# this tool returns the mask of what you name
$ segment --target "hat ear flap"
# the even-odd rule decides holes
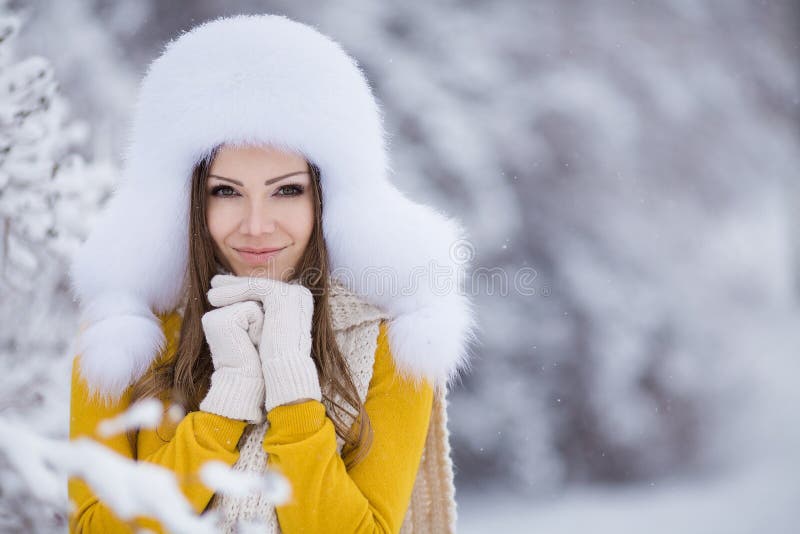
[[[93,231],[74,257],[70,267],[70,283],[82,309],[81,324],[85,327],[78,339],[81,373],[92,391],[100,393],[106,400],[119,398],[127,386],[142,376],[164,347],[164,335],[156,313],[166,313],[175,309],[180,303],[185,277],[188,246],[188,194],[178,180],[163,180],[163,186],[132,187],[129,180],[117,190],[93,226]]]
[[[325,216],[325,231],[334,275],[372,304],[385,311],[393,318],[388,325],[388,336],[391,350],[400,370],[417,377],[424,376],[439,383],[449,383],[456,379],[468,364],[468,345],[474,338],[476,323],[470,300],[464,292],[465,273],[471,257],[461,257],[460,247],[468,246],[466,231],[457,220],[448,217],[429,206],[412,201],[388,182],[361,188],[358,195],[333,195]]]

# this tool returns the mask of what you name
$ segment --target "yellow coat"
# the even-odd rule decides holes
[[[322,403],[313,400],[298,404],[278,406],[267,414],[270,425],[263,442],[270,467],[281,472],[292,485],[292,501],[275,508],[282,533],[379,532],[399,532],[409,503],[424,447],[432,410],[433,386],[427,379],[420,388],[398,373],[388,344],[386,323],[381,321],[374,367],[365,404],[374,432],[371,449],[359,464],[347,471],[337,448],[335,431]],[[89,397],[88,386],[80,375],[77,354],[73,363],[70,417],[70,439],[88,435],[126,457],[154,463],[172,470],[177,476],[181,490],[198,513],[206,509],[214,493],[197,479],[198,470],[207,460],[218,460],[232,466],[238,458],[237,444],[248,423],[201,411],[188,413],[177,425],[165,417],[158,429],[144,429],[139,432],[136,451],[132,451],[124,434],[102,439],[96,432],[97,424],[124,411],[129,404],[130,390],[126,391],[117,403],[109,406]],[[69,521],[69,532],[127,533],[142,528],[166,532],[155,519],[140,517],[128,522],[120,520],[81,479],[71,478],[68,487],[69,498],[75,505]],[[168,346],[153,365],[174,355],[181,322],[180,314],[175,312],[160,316]]]

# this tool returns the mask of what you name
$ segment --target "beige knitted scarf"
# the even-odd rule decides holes
[[[447,388],[437,384],[434,389],[433,405],[427,437],[409,506],[400,531],[404,534],[447,533],[455,531],[456,513],[455,489],[447,423]],[[380,321],[390,318],[378,308],[368,303],[331,277],[329,299],[336,341],[347,361],[360,399],[364,403],[372,375]],[[274,504],[256,493],[243,497],[215,494],[208,508],[217,511],[220,517],[219,530],[226,533],[242,532],[257,525],[259,532],[279,534],[280,530]],[[267,455],[261,444],[270,422],[247,425],[239,444],[240,457],[232,468],[238,471],[264,473],[267,469]],[[337,434],[337,449],[340,455],[344,442]],[[336,411],[339,415],[353,422],[349,413]],[[323,394],[330,395],[330,391],[322,384]],[[347,402],[335,395],[336,402],[343,404]]]

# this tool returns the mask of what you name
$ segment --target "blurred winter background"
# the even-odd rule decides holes
[[[775,533],[797,532],[800,515],[800,181],[800,4],[791,0],[663,1],[529,1],[463,2],[277,1],[38,0],[0,3],[0,296],[0,532],[44,532],[65,530],[66,484],[47,487],[41,466],[24,454],[37,439],[64,439],[68,426],[69,372],[78,320],[65,277],[67,258],[84,236],[115,183],[137,82],[168,39],[208,18],[242,12],[278,12],[319,27],[359,59],[385,109],[397,185],[416,199],[435,204],[463,220],[473,236],[475,274],[468,286],[478,302],[483,335],[471,373],[451,394],[450,421],[456,477],[460,532]],[[13,427],[31,432],[23,442]]]

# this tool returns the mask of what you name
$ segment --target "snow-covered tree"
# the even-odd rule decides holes
[[[0,177],[0,213],[2,244],[0,251],[0,288],[7,298],[28,299],[40,294],[49,300],[52,291],[63,292],[64,267],[72,252],[85,235],[99,206],[110,191],[114,171],[106,163],[87,164],[77,151],[87,140],[88,128],[85,122],[69,120],[70,105],[60,93],[52,65],[40,55],[17,60],[14,45],[22,20],[6,12],[0,22]],[[25,350],[30,342],[44,342],[40,331],[33,340],[27,340],[24,326],[15,321],[4,321],[0,345],[18,350]],[[2,311],[12,313],[16,307],[5,305]]]
[[[65,436],[67,423],[64,407],[68,406],[69,346],[77,328],[75,306],[68,288],[65,270],[71,253],[84,237],[103,200],[109,194],[115,172],[109,164],[87,162],[76,151],[88,138],[88,128],[84,122],[71,120],[68,102],[60,92],[53,68],[44,57],[17,58],[14,43],[23,25],[23,20],[3,5],[0,9],[0,296],[0,373],[3,377],[0,392],[0,412],[4,417],[26,421],[37,432]],[[0,479],[2,487],[0,502],[0,530],[38,532],[64,523],[62,504],[42,501],[13,471],[14,466],[0,450]]]

